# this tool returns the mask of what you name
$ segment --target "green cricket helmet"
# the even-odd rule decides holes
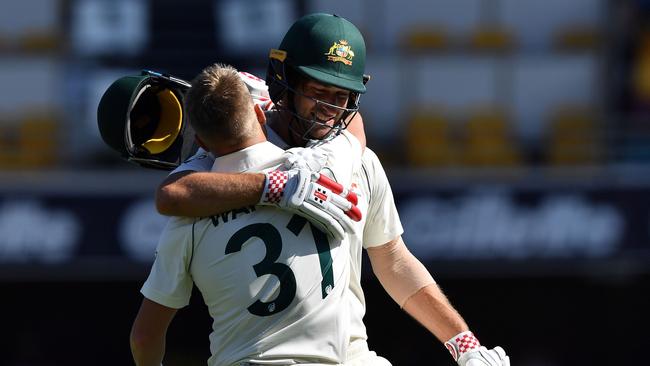
[[[100,100],[97,115],[99,130],[103,141],[127,160],[145,167],[172,170],[196,149],[193,132],[189,124],[184,122],[183,107],[183,95],[191,85],[183,80],[151,71],[143,71],[141,75],[122,77],[112,83]]]
[[[267,77],[270,96],[276,106],[290,111],[296,119],[308,124],[317,124],[324,125],[320,121],[307,119],[296,114],[292,101],[292,94],[302,95],[296,88],[297,76],[307,77],[322,83],[351,91],[348,105],[344,108],[335,106],[320,100],[313,101],[343,111],[342,116],[333,127],[329,136],[333,136],[347,127],[346,121],[351,120],[350,116],[359,110],[359,96],[366,91],[365,84],[370,78],[364,74],[365,68],[366,48],[362,34],[351,22],[337,15],[318,13],[307,15],[297,20],[286,33],[278,49],[271,49]],[[301,137],[308,138],[309,130]]]

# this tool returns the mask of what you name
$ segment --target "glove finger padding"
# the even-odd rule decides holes
[[[301,148],[299,149],[291,149],[286,151],[283,155],[285,159],[284,166],[287,169],[307,169],[313,172],[317,172],[322,170],[327,162],[327,155],[323,154],[323,153],[313,149],[307,149]]]
[[[295,170],[283,171],[277,170],[266,173],[266,181],[264,191],[260,200],[259,205],[273,205],[300,214],[308,219],[323,231],[338,240],[342,240],[346,232],[353,232],[354,228],[353,219],[358,221],[361,217],[361,211],[348,199],[318,183],[319,176],[306,169],[293,169]]]
[[[335,205],[345,212],[345,214],[353,220],[359,222],[362,218],[361,211],[357,208],[358,198],[357,193],[352,191],[351,189],[345,189],[342,185],[323,174],[316,174],[314,177],[317,184],[331,190],[334,194],[329,196]]]
[[[343,239],[345,234],[345,230],[341,224],[330,215],[324,211],[318,209],[314,206],[308,203],[294,208],[289,208],[289,210],[307,219],[315,226],[326,234],[339,241]]]
[[[499,346],[495,346],[491,351],[492,352],[496,352],[496,353],[501,361],[501,365],[504,366],[510,366],[510,362],[509,358],[503,348]]]
[[[501,347],[497,347],[489,350],[485,347],[482,346],[478,349],[472,350],[462,355],[458,362],[459,365],[470,366],[510,366],[509,358]]]
[[[353,232],[354,228],[353,222],[346,212],[339,207],[335,202],[334,197],[340,197],[333,193],[328,189],[316,183],[313,182],[309,184],[308,194],[305,198],[305,203],[312,205],[316,208],[328,214],[334,218],[339,222],[346,232]]]

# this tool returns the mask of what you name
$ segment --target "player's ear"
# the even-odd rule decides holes
[[[260,124],[260,125],[264,125],[266,122],[266,117],[264,112],[258,104],[254,104],[254,109],[257,119]]]

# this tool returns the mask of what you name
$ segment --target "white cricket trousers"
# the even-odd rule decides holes
[[[377,355],[374,351],[370,351],[365,340],[354,340],[348,349],[347,356],[347,360],[344,364],[344,366],[393,366],[387,359]]]

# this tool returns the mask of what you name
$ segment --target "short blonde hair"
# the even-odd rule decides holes
[[[192,86],[185,96],[185,109],[191,125],[199,137],[205,142],[212,141],[229,145],[239,144],[252,136],[255,130],[253,123],[257,122],[254,111],[253,101],[249,91],[239,75],[236,69],[229,65],[219,64],[214,64],[201,71],[191,82]]]

